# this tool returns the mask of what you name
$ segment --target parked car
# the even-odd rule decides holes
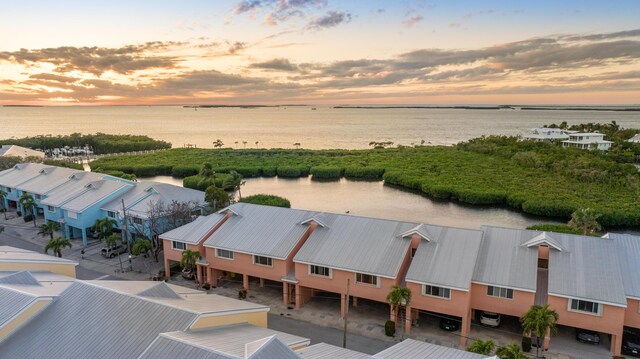
[[[626,334],[623,337],[622,353],[628,355],[635,357],[640,357],[640,337]]]
[[[576,339],[581,342],[585,343],[598,344],[600,343],[600,337],[599,333],[593,331],[580,329],[576,329]]]
[[[482,311],[480,317],[480,323],[485,326],[492,327],[499,327],[501,319],[501,315],[496,313],[490,312]]]
[[[440,319],[439,327],[444,330],[447,331],[456,331],[459,329],[460,325],[460,320],[457,318],[448,316]]]
[[[118,255],[125,253],[126,253],[127,249],[127,247],[121,244],[120,244],[109,247],[105,247],[101,249],[101,255],[106,258],[113,258]]]

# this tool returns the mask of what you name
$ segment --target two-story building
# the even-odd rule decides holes
[[[575,147],[580,149],[599,150],[605,151],[609,150],[613,142],[604,139],[605,134],[594,132],[596,133],[575,133],[569,134],[569,140],[562,141],[563,147]]]

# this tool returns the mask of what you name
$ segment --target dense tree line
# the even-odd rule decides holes
[[[10,139],[0,140],[0,145],[11,144],[44,151],[67,146],[72,147],[80,147],[89,146],[93,150],[95,154],[103,154],[138,151],[165,149],[171,148],[171,143],[153,139],[147,136],[133,135],[118,135],[99,133],[86,135],[78,133],[74,133],[69,135],[43,135],[14,139]]]

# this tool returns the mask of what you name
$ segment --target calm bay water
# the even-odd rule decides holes
[[[350,149],[367,148],[370,141],[391,141],[397,144],[409,145],[423,140],[434,145],[452,144],[482,135],[495,134],[515,135],[523,133],[529,128],[565,121],[569,123],[604,122],[616,121],[624,127],[640,128],[640,112],[508,110],[412,109],[337,109],[329,107],[305,107],[233,108],[201,108],[197,110],[175,106],[123,106],[119,107],[0,107],[0,138],[20,137],[47,134],[93,133],[140,134],[171,142],[175,148],[192,143],[198,147],[211,147],[214,140],[221,139],[227,147],[244,148],[292,148],[294,143],[300,143],[302,148],[314,149],[339,148]]]

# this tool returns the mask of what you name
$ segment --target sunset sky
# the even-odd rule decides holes
[[[547,104],[640,104],[640,1],[353,1],[309,0],[182,1],[111,1],[4,1],[0,15],[0,104],[79,105],[177,104]]]

